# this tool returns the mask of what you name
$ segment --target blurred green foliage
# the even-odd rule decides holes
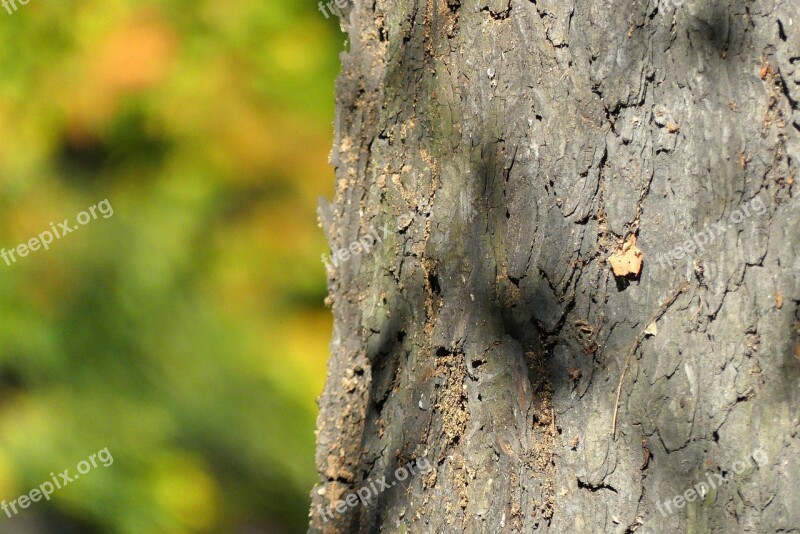
[[[313,2],[266,0],[164,0],[153,2],[126,0],[32,0],[12,14],[0,7],[0,244],[8,250],[107,198],[115,214],[93,222],[9,266],[0,260],[0,499],[10,501],[107,446],[115,463],[96,470],[10,519],[0,511],[0,532],[107,532],[111,533],[298,532],[306,529],[309,492],[315,480],[314,449],[315,398],[322,390],[331,327],[320,255],[327,249],[314,212],[318,195],[332,196],[333,180],[327,159],[331,143],[334,80],[344,39],[335,20],[326,20]]]

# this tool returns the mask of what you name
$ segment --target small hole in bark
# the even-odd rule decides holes
[[[438,347],[436,352],[436,356],[443,357],[451,354],[450,350],[449,352],[445,347]]]
[[[401,343],[403,342],[406,336],[406,333],[403,331],[399,331],[397,334],[397,341]]]
[[[783,42],[787,41],[787,36],[785,32],[784,27],[781,21],[779,20],[778,19],[777,24],[778,22],[779,36]]]
[[[714,442],[718,442],[719,440],[719,435],[717,431],[713,431],[712,435]]]
[[[441,289],[439,283],[438,277],[433,273],[428,274],[428,282],[429,286],[433,293],[437,295],[441,293]]]

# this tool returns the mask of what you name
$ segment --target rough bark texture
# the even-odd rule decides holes
[[[320,203],[320,220],[334,251],[389,223],[382,244],[327,269],[335,323],[327,384],[319,403],[317,466],[321,483],[312,491],[311,532],[800,532],[800,413],[800,369],[798,335],[800,223],[797,184],[800,155],[800,11],[798,0],[686,0],[680,5],[660,0],[356,0],[341,20],[349,36],[338,86],[333,162],[337,184],[334,204]],[[615,278],[607,259],[633,234],[645,257],[640,277]],[[394,485],[369,500],[322,517],[338,500],[382,477]],[[680,508],[673,499],[714,473],[727,478]],[[393,472],[414,459],[427,459],[434,469],[399,482]],[[705,248],[677,249],[694,235],[712,230]],[[760,450],[768,461],[738,464]],[[623,371],[616,436],[611,433]],[[674,264],[658,259],[672,251]],[[397,218],[411,210],[413,221]]]

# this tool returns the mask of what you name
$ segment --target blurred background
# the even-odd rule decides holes
[[[108,198],[114,217],[100,218],[9,266],[0,260],[0,500],[11,501],[76,464],[107,447],[115,463],[100,467],[10,518],[0,511],[1,533],[278,533],[306,531],[310,491],[315,481],[314,452],[315,400],[323,386],[331,326],[321,254],[329,252],[316,220],[317,197],[333,195],[333,170],[326,164],[332,141],[333,87],[344,39],[334,18],[326,19],[313,1],[245,0],[30,0],[26,6],[16,0],[17,9],[0,7],[0,246],[9,250]]]

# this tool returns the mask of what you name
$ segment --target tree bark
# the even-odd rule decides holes
[[[335,142],[331,160],[337,174],[334,204],[320,201],[320,220],[334,253],[326,271],[335,323],[326,386],[319,403],[317,467],[321,483],[312,491],[311,532],[798,532],[800,528],[800,476],[799,211],[796,182],[800,148],[800,11],[797,0],[605,0],[376,0],[355,2],[340,20],[349,37],[336,92]],[[626,259],[634,274],[617,273],[609,258]],[[400,481],[397,469],[430,464]]]

